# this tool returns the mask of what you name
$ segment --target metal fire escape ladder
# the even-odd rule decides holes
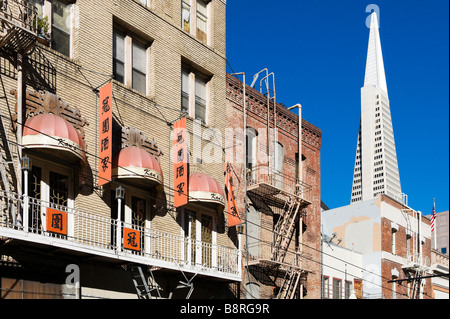
[[[292,267],[286,272],[286,273],[282,284],[276,297],[276,299],[294,299],[297,288],[300,281],[302,272],[299,270]]]
[[[142,269],[141,267],[136,265],[132,265],[130,269],[131,274],[133,283],[136,289],[136,292],[139,299],[152,299],[151,293]]]
[[[287,250],[292,236],[294,232],[294,225],[300,206],[300,205],[296,198],[293,200],[291,196],[286,203],[284,211],[282,215],[278,221],[275,227],[275,236],[274,243],[273,260],[283,262]]]

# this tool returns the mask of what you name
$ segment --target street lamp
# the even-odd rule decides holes
[[[115,193],[115,199],[117,200],[118,204],[117,214],[116,235],[116,240],[117,250],[119,251],[121,247],[121,208],[122,200],[124,199],[125,195],[125,189],[121,186],[120,185],[116,188]]]
[[[28,186],[28,174],[32,169],[32,160],[26,155],[22,157],[21,164],[21,169],[23,170],[24,176],[23,182],[24,184],[24,208],[22,216],[22,222],[23,228],[25,232],[28,232],[28,215],[29,207]]]

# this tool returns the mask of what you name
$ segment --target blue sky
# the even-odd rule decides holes
[[[229,63],[228,72],[245,72],[249,85],[254,74],[265,68],[275,73],[277,101],[289,106],[301,103],[303,107],[303,118],[323,130],[321,156],[321,199],[331,208],[349,205],[360,114],[360,89],[363,85],[369,30],[366,26],[366,7],[370,4],[375,4],[379,7],[380,35],[382,45],[402,190],[408,197],[408,206],[425,214],[431,213],[433,198],[436,198],[436,211],[441,212],[449,209],[449,6],[448,0],[370,1],[357,0],[335,1],[309,1],[227,0],[227,58]]]

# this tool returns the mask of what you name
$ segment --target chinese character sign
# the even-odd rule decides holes
[[[99,111],[99,168],[98,166],[99,174],[98,186],[101,186],[107,183],[111,180],[111,172],[112,150],[112,81],[100,89],[100,98],[99,102],[100,106]]]
[[[229,227],[232,227],[242,223],[238,212],[237,207],[236,201],[234,195],[234,189],[231,168],[231,164],[227,162],[225,166],[225,184],[227,196],[227,201],[229,213],[228,218],[228,223]]]
[[[140,231],[124,227],[123,230],[123,247],[127,249],[136,250],[134,251],[139,251],[141,250],[141,246]]]
[[[185,117],[174,123],[174,138],[173,136],[174,142],[174,203],[175,207],[179,207],[184,205],[188,203],[188,159],[187,140],[186,121]]]
[[[61,211],[51,208],[47,207],[49,208],[46,208],[46,221],[47,231],[64,235],[67,235],[67,213],[62,211]]]

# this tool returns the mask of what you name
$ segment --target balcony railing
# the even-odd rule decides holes
[[[0,18],[7,20],[15,25],[23,28],[35,34],[37,30],[37,8],[25,0],[10,0],[6,1],[0,1]]]
[[[0,49],[5,48],[23,54],[27,54],[34,45],[37,38],[37,8],[25,0],[5,0],[0,2]]]
[[[266,165],[257,165],[252,168],[247,170],[247,181],[249,188],[250,188],[259,184],[265,184],[282,191],[286,193],[293,194],[300,197],[306,201],[311,202],[312,191],[312,187],[302,181],[298,181],[296,178],[278,171],[274,170]]]
[[[259,243],[249,244],[249,248],[248,253],[249,264],[258,264],[262,266],[276,267],[280,266],[284,268],[292,267],[300,269],[308,270],[304,268],[305,264],[302,262],[307,260],[311,260],[312,256],[310,253],[305,253],[298,249],[288,250],[285,252],[280,251],[275,245],[270,243],[258,242]],[[278,261],[280,254],[284,254],[282,262]]]
[[[12,236],[24,240],[37,241],[43,244],[57,244],[66,248],[117,259],[117,257],[130,261],[170,268],[176,270],[181,269],[195,271],[211,276],[229,278],[240,280],[241,268],[241,253],[239,249],[198,241],[158,230],[129,224],[124,222],[119,223],[112,218],[59,205],[26,196],[19,196],[10,193],[8,197],[4,192],[0,192],[0,236]]]

